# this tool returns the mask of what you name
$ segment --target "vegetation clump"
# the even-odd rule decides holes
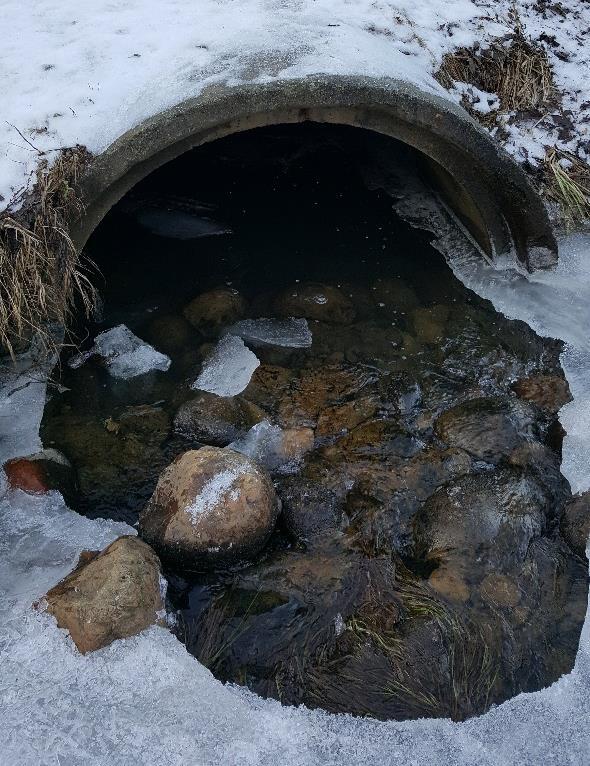
[[[12,356],[27,345],[35,337],[49,350],[56,345],[50,328],[56,325],[66,327],[75,305],[80,302],[88,315],[92,311],[97,296],[88,276],[88,266],[84,266],[69,233],[69,225],[84,212],[78,189],[78,181],[90,158],[89,152],[83,146],[76,146],[61,151],[54,163],[50,164],[43,156],[36,170],[35,184],[29,192],[16,199],[0,216],[0,348]]]

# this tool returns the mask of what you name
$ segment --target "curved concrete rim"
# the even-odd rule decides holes
[[[308,121],[353,126],[384,134],[411,146],[429,163],[442,198],[475,235],[483,251],[493,260],[503,254],[514,253],[523,266],[530,270],[553,266],[557,258],[557,246],[544,204],[521,168],[460,106],[404,80],[329,75],[230,86],[221,84],[207,88],[202,93],[156,115],[127,132],[93,160],[81,183],[85,214],[73,228],[73,239],[81,249],[109,209],[128,191],[151,172],[195,147],[233,133],[265,126]]]

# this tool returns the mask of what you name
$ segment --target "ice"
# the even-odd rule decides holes
[[[247,456],[269,469],[273,470],[285,461],[282,452],[282,443],[283,431],[279,426],[271,424],[268,420],[264,420],[252,427],[244,436],[230,444],[229,448]]]
[[[231,234],[232,230],[224,225],[207,218],[180,211],[172,211],[161,209],[147,208],[138,212],[136,218],[141,225],[159,236],[184,240],[200,238],[210,236]]]
[[[304,348],[312,346],[312,336],[306,319],[300,318],[277,319],[273,318],[260,318],[258,319],[248,319],[237,322],[228,328],[227,332],[242,338],[245,342],[255,346],[274,346],[296,348]]]
[[[30,606],[73,567],[81,550],[102,548],[120,534],[134,534],[125,524],[85,518],[67,509],[58,493],[36,498],[18,491],[8,493],[4,482],[0,488],[0,762],[4,766],[185,766],[192,763],[201,766],[393,766],[567,766],[586,766],[590,761],[590,620],[586,617],[574,670],[547,689],[517,696],[482,716],[457,725],[449,720],[377,721],[281,705],[215,679],[167,629],[155,627],[84,657],[78,653],[66,632],[57,628],[51,615],[34,611]],[[587,345],[588,307],[583,301],[590,277],[590,237],[571,237],[560,242],[561,262],[557,272],[528,279],[482,267],[473,261],[455,265],[469,283],[515,316],[530,317],[548,332],[564,331],[571,342],[563,357],[575,399],[561,411],[569,432],[564,441],[565,454],[578,451],[580,464],[566,460],[568,477],[581,489],[589,484],[590,431],[587,427],[590,362]],[[20,434],[19,443],[38,441],[37,428],[44,400],[38,381],[37,393],[16,409],[9,431]],[[18,374],[23,382],[36,376],[22,359]],[[3,392],[8,391],[5,368],[0,377]]]
[[[253,352],[249,350],[241,339],[233,335],[225,335],[218,342],[216,346],[204,362],[203,367],[196,381],[191,385],[192,389],[205,391],[225,397],[230,397],[240,394],[248,385],[254,372],[261,363]]]
[[[103,357],[110,374],[117,378],[128,379],[153,371],[168,371],[171,361],[169,357],[161,353],[132,333],[126,326],[121,324],[96,336],[93,348],[86,352],[76,355],[69,361],[69,365],[74,368],[78,367],[91,357],[95,355]]]

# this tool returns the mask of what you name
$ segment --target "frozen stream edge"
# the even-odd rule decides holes
[[[57,492],[40,499],[19,492],[7,493],[3,475],[0,486],[0,766],[104,764],[173,764],[245,766],[353,766],[366,764],[415,766],[427,764],[576,766],[590,763],[590,625],[587,614],[574,670],[547,689],[518,696],[478,718],[457,725],[448,720],[381,722],[282,706],[274,700],[264,701],[243,688],[220,684],[167,630],[155,627],[85,657],[78,653],[66,632],[56,628],[52,617],[34,612],[29,605],[72,568],[82,548],[102,548],[118,535],[133,532],[127,525],[103,520],[92,521],[67,509]],[[558,272],[525,279],[509,271],[495,271],[468,256],[452,265],[462,280],[510,316],[524,319],[540,333],[558,335],[569,343],[562,358],[575,400],[560,412],[567,431],[562,469],[576,492],[589,488],[590,472],[590,235],[575,235],[561,241]],[[38,428],[47,389],[42,374],[32,378],[23,360],[20,371],[0,370],[0,460],[39,449]]]

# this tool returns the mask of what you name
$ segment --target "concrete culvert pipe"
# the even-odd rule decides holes
[[[160,113],[124,134],[92,162],[82,182],[82,191],[85,213],[73,232],[76,245],[81,249],[107,212],[136,184],[153,171],[193,148],[219,138],[258,127],[310,121],[363,128],[398,140],[414,148],[421,157],[425,175],[441,200],[470,235],[484,257],[493,262],[501,255],[513,254],[524,268],[530,271],[552,267],[557,260],[557,246],[544,204],[523,171],[461,107],[401,80],[377,79],[355,76],[322,76],[237,86],[220,85],[207,89],[199,96]]]

